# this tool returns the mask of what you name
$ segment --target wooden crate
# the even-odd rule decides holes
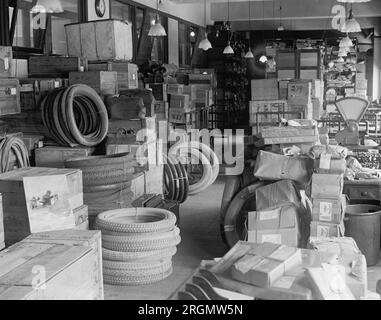
[[[34,232],[31,227],[28,209],[31,204],[26,200],[34,195],[26,194],[24,187],[24,177],[35,178],[37,183],[42,184],[38,181],[43,181],[46,176],[65,176],[68,189],[68,194],[64,196],[67,200],[71,209],[75,209],[79,207],[83,206],[83,193],[82,174],[80,170],[72,169],[33,168],[22,168],[0,175],[0,192],[3,197],[4,219],[5,241],[6,245],[8,246],[20,241]],[[67,229],[66,224],[61,227],[57,219],[57,225],[53,226],[48,226],[54,229]],[[45,219],[43,215],[40,219]]]
[[[88,64],[87,59],[83,58],[79,58],[78,56],[74,57],[45,56],[30,56],[29,59],[29,76],[37,78],[67,78],[70,72],[78,72],[82,69],[86,72],[88,68]]]
[[[268,79],[264,80],[252,80],[251,83],[251,87],[252,101],[261,100],[279,100],[279,93],[278,80],[276,79]]]
[[[15,79],[0,79],[0,116],[7,115],[16,114],[21,112],[20,103],[20,87],[19,80]]]
[[[104,300],[102,265],[101,240],[101,233],[96,231],[66,230],[68,231],[35,234],[15,245],[0,253],[0,300]]]
[[[74,215],[76,220],[76,230],[89,230],[88,208],[88,206],[87,205],[84,205],[80,207],[73,210]]]
[[[137,89],[138,87],[138,65],[127,62],[116,62],[110,61],[112,62],[92,63],[89,64],[89,71],[114,71],[118,73],[118,90]]]
[[[98,94],[103,95],[114,95],[118,94],[117,76],[117,72],[99,71],[91,71],[87,72],[71,72],[69,75],[69,85],[79,84],[83,84],[88,86],[94,89]]]
[[[90,147],[82,147],[70,148],[55,146],[49,146],[41,148],[35,150],[35,162],[37,167],[58,168],[65,168],[65,161],[73,158],[86,157],[92,155],[95,149]]]
[[[43,144],[44,137],[40,135],[24,135],[23,133],[22,138],[22,139],[24,143],[27,148],[29,153],[29,157],[34,157],[36,149],[41,148],[43,147],[44,143]]]
[[[102,20],[83,23],[70,24],[65,26],[66,32],[68,51],[69,56],[85,57],[90,61],[121,60],[126,61],[132,60],[133,55],[133,50],[132,29],[130,24],[120,20]]]
[[[146,110],[144,104],[143,99],[139,97],[127,97],[122,95],[120,96],[109,96],[105,98],[105,103],[110,119],[115,120],[138,120],[144,118],[146,114]]]
[[[11,78],[15,77],[15,72],[13,60],[13,56],[12,47],[8,47],[0,46],[0,78]]]

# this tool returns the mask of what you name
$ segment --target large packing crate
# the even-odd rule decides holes
[[[146,115],[150,117],[154,117],[155,115],[155,108],[154,106],[155,102],[156,102],[152,91],[148,89],[130,89],[121,91],[120,92],[121,97],[122,95],[128,97],[141,97],[143,100],[146,110]]]
[[[0,78],[11,78],[15,77],[15,70],[13,64],[13,56],[12,47],[8,47],[0,46]]]
[[[71,148],[56,146],[48,146],[36,149],[35,154],[35,162],[37,167],[58,168],[65,168],[65,161],[74,158],[84,157],[91,156],[95,149],[90,147],[81,147]]]
[[[90,71],[86,72],[71,72],[69,75],[69,85],[79,84],[83,84],[88,86],[94,89],[98,94],[103,95],[115,95],[119,93],[118,87],[117,72],[107,71]]]
[[[306,105],[311,103],[312,95],[312,83],[308,81],[293,81],[295,82],[290,82],[288,85],[288,100],[290,105]]]
[[[89,63],[89,71],[112,71],[117,72],[118,88],[119,90],[136,89],[138,88],[138,65],[126,62],[103,62],[101,63]]]
[[[67,78],[70,72],[87,71],[88,67],[88,63],[86,58],[81,58],[80,59],[78,55],[73,57],[47,56],[33,56],[29,57],[29,76],[37,78]]]
[[[105,98],[105,103],[110,119],[115,120],[136,120],[143,119],[146,115],[146,111],[143,99],[139,97],[127,97],[122,95],[120,96],[109,96]]]
[[[23,239],[33,233],[44,231],[50,231],[75,228],[75,217],[73,210],[83,206],[83,193],[82,174],[80,170],[72,169],[30,168],[22,168],[0,175],[0,192],[3,198],[5,241],[6,245],[11,245]]]
[[[7,115],[16,114],[21,112],[20,101],[20,87],[19,80],[15,79],[0,79],[0,116]]]
[[[85,57],[90,61],[121,60],[126,61],[131,60],[133,56],[133,48],[132,29],[130,24],[120,20],[101,20],[82,23],[69,24],[65,26],[67,39],[68,52],[69,56]]]
[[[32,235],[23,241],[14,245],[0,253],[0,300],[104,300],[101,243],[101,233],[97,231],[68,230],[60,232],[49,232]]]
[[[251,83],[251,89],[252,101],[259,100],[279,100],[279,95],[278,80],[276,79],[268,79],[264,80],[252,80]]]

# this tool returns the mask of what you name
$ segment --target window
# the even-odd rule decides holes
[[[190,66],[194,51],[198,42],[199,32],[199,28],[183,23],[179,22],[179,66]]]
[[[78,22],[79,17],[78,12],[78,0],[69,0],[61,2],[64,12],[51,14],[33,14],[30,12],[37,0],[19,0],[17,3],[17,16],[14,14],[15,6],[14,4],[9,7],[9,18],[11,22],[15,15],[16,18],[14,33],[13,42],[13,46],[22,51],[44,52],[48,53],[66,55],[67,51],[65,27],[66,24]]]

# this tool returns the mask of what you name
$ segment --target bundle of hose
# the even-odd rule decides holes
[[[41,112],[44,125],[56,142],[63,146],[75,147],[80,145],[85,146],[92,147],[101,143],[107,135],[109,123],[107,110],[105,104],[95,90],[87,85],[73,85],[67,88],[60,88],[50,92],[41,103]]]
[[[29,152],[22,139],[16,136],[4,136],[0,141],[0,172],[5,173],[10,171],[14,169],[14,164],[11,160],[12,154],[16,160],[16,167],[19,168],[29,167],[30,165],[29,156]]]
[[[195,195],[204,191],[214,183],[218,177],[220,168],[219,161],[217,156],[215,152],[209,147],[205,144],[198,142],[186,142],[188,143],[177,144],[172,147],[169,152],[172,158],[176,158],[178,162],[188,165],[197,164],[202,165],[203,169],[203,173],[199,181],[189,186],[189,195]],[[184,163],[184,159],[186,159],[187,163]]]
[[[177,252],[176,246],[181,242],[180,231],[176,226],[176,218],[174,214],[166,210],[150,208],[132,208],[107,211],[99,214],[96,219],[96,229],[101,230],[102,234],[103,260],[103,270],[105,283],[113,285],[132,286],[154,283],[163,280],[171,275],[173,271],[172,262],[172,258]]]
[[[187,200],[189,192],[189,181],[187,172],[185,168],[181,162],[177,160],[177,158],[170,154],[168,156],[164,155],[164,179],[165,199],[168,200],[175,201],[181,204]]]

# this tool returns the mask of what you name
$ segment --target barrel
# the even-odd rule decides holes
[[[348,237],[352,237],[356,242],[359,248],[366,257],[367,265],[371,266],[375,265],[379,262],[380,256],[381,222],[381,206],[360,204],[358,205],[351,205],[346,208],[345,229],[345,235]]]

